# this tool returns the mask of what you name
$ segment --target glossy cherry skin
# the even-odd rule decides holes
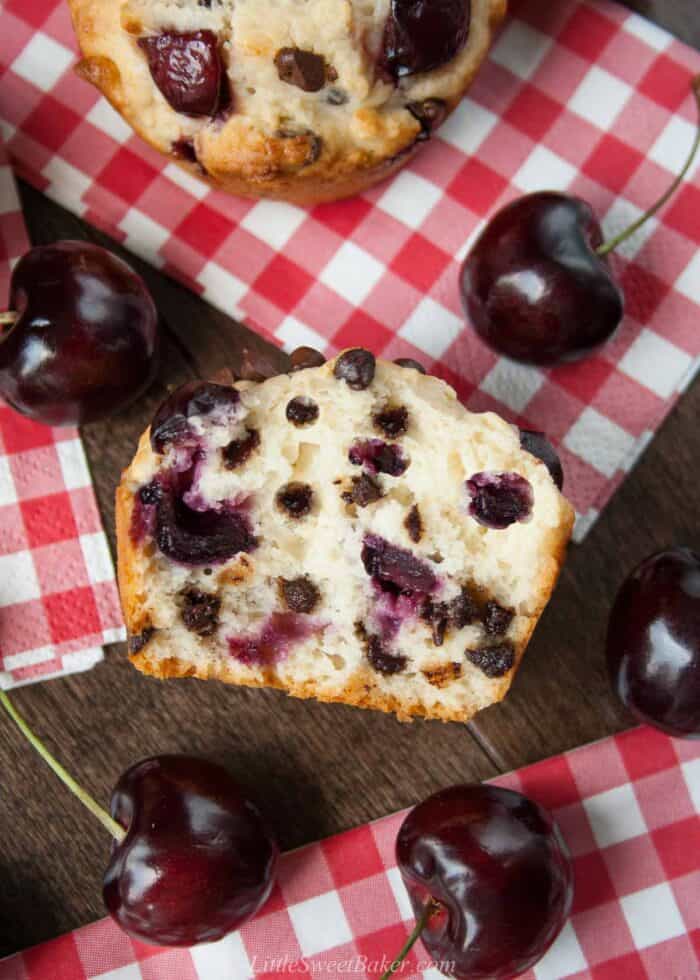
[[[257,913],[269,897],[275,877],[279,849],[254,805],[246,798],[225,768],[205,760],[179,755],[163,755],[139,762],[124,773],[112,793],[111,815],[128,831],[123,842],[115,845],[103,882],[103,896],[108,911],[124,931],[143,942],[160,945],[181,946],[214,941],[237,929]]]
[[[395,79],[438,68],[452,60],[466,43],[470,27],[471,9],[470,0],[391,0],[390,12],[385,26],[379,62],[380,71],[389,78]]]
[[[166,31],[154,36],[146,36],[139,39],[139,45],[146,54],[153,79],[167,101],[176,111],[192,116],[214,116],[221,106],[224,71],[219,51],[218,40],[213,31],[201,30],[185,33]]]
[[[611,338],[622,320],[624,305],[623,294],[613,278],[607,260],[594,252],[603,243],[601,228],[590,206],[584,201],[562,193],[538,192],[518,199],[504,207],[492,217],[466,257],[460,273],[461,296],[467,318],[479,336],[496,351],[518,361],[544,365],[580,359]]]
[[[610,615],[607,638],[607,663],[614,691],[637,718],[677,737],[700,737],[700,554],[683,547],[677,547],[651,555],[633,571],[619,590]]]
[[[400,828],[396,845],[397,861],[417,919],[431,898],[438,907],[420,936],[434,962],[452,964],[448,975],[459,980],[498,980],[519,975],[540,959],[560,932],[570,912],[573,895],[572,870],[568,852],[549,814],[531,799],[513,791],[485,785],[458,785],[434,794],[411,811]]]
[[[16,265],[10,281],[9,308],[18,314],[18,319],[0,334],[0,395],[17,410],[37,421],[52,425],[84,423],[110,416],[137,398],[151,382],[157,366],[158,318],[155,305],[142,279],[125,262],[103,248],[85,242],[63,241],[31,249]]]

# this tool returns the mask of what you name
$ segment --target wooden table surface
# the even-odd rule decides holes
[[[481,780],[629,727],[630,721],[611,694],[604,671],[603,638],[611,599],[628,570],[654,549],[679,542],[700,547],[697,477],[700,454],[700,383],[683,398],[582,546],[572,547],[555,596],[541,620],[511,694],[503,705],[492,707],[467,726],[429,722],[402,725],[382,714],[291,699],[278,692],[236,689],[189,680],[164,683],[142,677],[127,662],[121,644],[107,649],[106,663],[87,673],[18,690],[15,703],[84,786],[105,803],[120,772],[138,758],[161,752],[199,753],[223,761],[270,815],[283,848],[291,848],[410,805],[439,788],[461,780]],[[7,721],[0,721],[0,956],[30,945],[102,916],[101,877],[110,843],[103,829],[61,785]],[[113,546],[113,493],[118,477],[167,387],[194,376],[206,377],[227,364],[235,370],[243,346],[265,348],[263,341],[132,256],[125,256],[143,273],[167,322],[162,370],[148,396],[122,418],[86,428],[83,434],[107,533]],[[115,247],[95,231],[27,187],[20,188],[32,243],[40,244],[63,238],[85,238]],[[628,4],[700,49],[699,0],[637,0]]]

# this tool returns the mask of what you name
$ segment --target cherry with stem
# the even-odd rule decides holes
[[[413,947],[420,937],[426,927],[431,916],[437,913],[440,907],[438,903],[431,899],[426,902],[422,912],[416,920],[416,925],[408,937],[404,945],[390,965],[382,974],[379,980],[389,980],[399,969]]]

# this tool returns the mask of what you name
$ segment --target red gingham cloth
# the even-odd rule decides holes
[[[124,638],[112,563],[97,507],[81,442],[75,429],[54,429],[39,425],[17,414],[0,400],[0,687],[4,688],[90,668],[102,658],[101,645]],[[0,310],[7,297],[11,266],[29,247],[11,170],[0,143]]]
[[[493,783],[522,791],[552,810],[573,856],[576,890],[571,918],[551,950],[526,977],[538,980],[560,980],[565,977],[595,980],[691,980],[700,976],[700,742],[673,740],[649,728],[639,728],[498,778]],[[247,980],[287,980],[300,976],[379,980],[381,960],[397,953],[413,924],[410,906],[395,863],[394,842],[404,814],[400,813],[284,855],[277,887],[260,916],[219,943],[180,951],[146,946],[127,938],[109,918],[0,962],[0,980]],[[441,980],[421,944],[416,945],[399,976],[402,980]]]
[[[330,351],[360,343],[387,357],[415,356],[451,383],[470,409],[492,409],[528,427],[546,430],[559,447],[566,475],[566,489],[580,516],[574,537],[581,539],[691,378],[700,358],[700,192],[696,166],[670,205],[619,250],[613,262],[627,295],[627,316],[615,341],[581,364],[544,371],[518,366],[490,353],[464,324],[457,292],[458,264],[484,217],[515,196],[537,189],[567,189],[591,201],[609,236],[626,225],[660,195],[682,163],[693,139],[696,115],[688,84],[700,68],[700,55],[625,8],[609,2],[512,0],[512,13],[467,98],[418,158],[395,178],[352,200],[307,210],[279,203],[246,201],[215,192],[144,145],[89,85],[72,74],[76,49],[65,0],[6,0],[0,19],[0,119],[18,171],[46,193],[180,279],[226,312],[243,317],[286,348],[306,343]]]

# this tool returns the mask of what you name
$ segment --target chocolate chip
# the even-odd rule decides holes
[[[374,378],[376,365],[375,357],[372,353],[362,348],[356,348],[345,351],[337,358],[334,368],[334,376],[339,380],[343,380],[352,390],[363,390],[369,387]]]
[[[382,494],[381,486],[377,480],[371,476],[363,473],[361,476],[352,478],[352,487],[351,491],[347,491],[342,494],[342,499],[349,503],[353,503],[363,508],[381,498]]]
[[[284,486],[277,492],[276,499],[277,506],[288,513],[292,517],[298,519],[307,515],[311,510],[313,491],[310,485],[299,482],[290,482]]]
[[[182,616],[183,622],[187,629],[202,637],[211,636],[216,630],[218,626],[218,620],[221,601],[218,596],[195,589],[191,589],[182,594]]]
[[[284,601],[288,609],[295,612],[308,614],[312,612],[321,597],[318,589],[308,576],[302,576],[291,580],[280,579],[280,587]]]
[[[478,607],[472,596],[470,591],[467,587],[463,587],[458,596],[451,600],[450,604],[450,623],[456,629],[461,629],[477,620],[479,615]]]
[[[490,635],[502,635],[506,633],[513,619],[514,614],[512,611],[502,607],[496,601],[489,601],[485,604],[483,619],[485,632]]]
[[[378,439],[370,439],[368,440],[359,440],[351,446],[348,452],[348,459],[354,465],[362,465],[371,473],[382,473],[397,477],[403,474],[409,466],[410,461],[404,454],[400,446],[386,443]]]
[[[407,661],[405,656],[391,654],[385,649],[379,637],[375,636],[370,636],[367,641],[367,657],[369,662],[374,669],[381,673],[389,675],[401,672],[405,669]]]
[[[199,163],[193,141],[189,139],[183,138],[172,143],[171,150],[174,155],[191,163]]]
[[[467,658],[489,678],[495,678],[503,676],[513,667],[515,659],[514,649],[511,643],[503,643],[495,646],[478,648],[473,650],[468,649],[465,651]]]
[[[444,120],[447,114],[447,109],[446,105],[442,100],[436,99],[427,99],[420,102],[412,102],[407,104],[406,107],[411,114],[416,118],[421,125],[421,133],[418,140],[426,140],[430,138],[433,130],[439,126]]]
[[[336,106],[344,105],[348,102],[349,98],[346,92],[338,88],[330,88],[326,94],[326,102],[331,105]]]
[[[310,51],[291,47],[283,47],[277,51],[274,60],[280,80],[288,84],[293,85],[307,92],[315,92],[323,88],[326,83],[326,68],[324,58]]]
[[[390,438],[396,438],[405,433],[408,427],[408,410],[404,407],[398,407],[396,408],[388,408],[374,414],[373,419],[374,426]]]
[[[450,618],[450,609],[448,603],[435,601],[429,598],[423,604],[421,611],[421,619],[431,627],[432,639],[435,646],[440,646],[443,644],[446,631]]]
[[[326,361],[325,357],[318,351],[310,347],[302,346],[295,349],[290,355],[291,365],[290,371],[293,373],[309,368],[321,367]]]
[[[446,664],[442,664],[433,668],[428,668],[421,671],[430,684],[438,688],[446,687],[450,683],[460,677],[462,673],[462,664],[455,662],[451,662]]]
[[[399,358],[394,360],[394,364],[401,367],[415,370],[424,375],[427,373],[425,367],[419,362],[411,358]]]
[[[409,511],[404,521],[404,525],[411,540],[416,543],[420,541],[423,534],[423,524],[418,505],[414,504]]]
[[[230,470],[234,469],[245,463],[255,450],[260,444],[260,436],[258,431],[253,429],[246,429],[246,435],[244,438],[232,440],[222,450],[222,454],[225,467]]]
[[[293,398],[289,401],[286,407],[286,418],[296,426],[300,427],[311,424],[316,421],[319,415],[319,409],[317,403],[310,398],[301,396]]]
[[[151,627],[146,627],[141,633],[128,635],[128,650],[129,654],[135,654],[140,652],[148,643],[156,632],[155,628]]]

